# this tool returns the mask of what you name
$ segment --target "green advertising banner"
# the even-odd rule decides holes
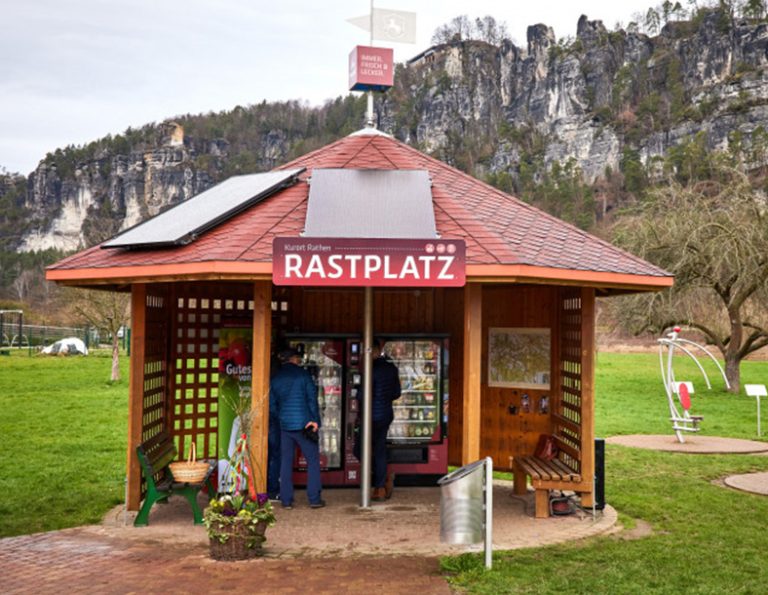
[[[250,406],[251,392],[252,364],[251,360],[252,328],[245,326],[229,326],[225,326],[220,330],[219,351],[218,434],[218,456],[220,460],[228,460],[230,456],[229,450],[231,439],[233,425],[239,411]]]

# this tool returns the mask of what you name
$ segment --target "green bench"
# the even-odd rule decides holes
[[[134,526],[148,526],[149,513],[155,502],[167,503],[169,496],[178,495],[185,497],[189,502],[192,508],[195,524],[202,524],[203,520],[202,513],[197,503],[197,495],[203,487],[207,487],[209,495],[214,496],[215,491],[210,480],[211,474],[216,465],[216,461],[210,461],[208,471],[204,479],[198,483],[176,482],[168,465],[175,461],[177,456],[177,450],[172,438],[164,432],[137,447],[137,454],[147,486],[144,502],[134,522]]]

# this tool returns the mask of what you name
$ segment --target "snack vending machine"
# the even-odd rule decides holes
[[[383,351],[397,367],[400,375],[401,397],[393,403],[394,419],[388,434],[389,469],[398,475],[441,476],[447,474],[448,458],[447,431],[449,387],[448,380],[448,338],[444,336],[394,337],[384,339]]]
[[[441,476],[447,473],[448,337],[432,335],[428,336],[382,336],[383,351],[400,370],[401,397],[393,403],[394,419],[388,434],[388,458],[391,471],[399,475]],[[321,417],[320,444],[321,477],[323,486],[360,485],[360,463],[355,454],[355,441],[359,436],[358,414],[363,396],[363,365],[362,340],[357,336],[290,335],[287,342],[302,354],[302,366],[310,372],[316,384]],[[294,482],[298,485],[306,485],[306,461],[297,451],[294,463]]]

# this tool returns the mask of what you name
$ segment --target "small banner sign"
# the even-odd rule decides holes
[[[463,240],[414,239],[324,238],[278,237],[273,240],[273,284],[278,285],[318,286],[429,287],[462,287],[465,283],[465,244]]]
[[[373,39],[383,41],[416,44],[416,27],[417,17],[416,13],[389,9],[373,8]],[[347,19],[348,22],[367,31],[371,32],[371,14]]]
[[[385,91],[393,85],[394,75],[393,49],[365,46],[356,46],[349,55],[349,88],[353,91]]]

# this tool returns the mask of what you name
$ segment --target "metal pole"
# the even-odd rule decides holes
[[[761,429],[760,408],[760,395],[756,395],[757,405],[757,434],[759,438],[761,435]]]
[[[368,91],[367,96],[367,107],[366,126],[369,128],[374,128],[374,100],[372,91]]]
[[[592,483],[592,519],[594,524],[596,521],[596,517],[597,503],[595,499],[596,493],[596,474],[593,474]],[[594,455],[593,458],[594,461]]]
[[[371,461],[372,403],[372,372],[373,368],[372,355],[373,333],[373,287],[365,287],[364,300],[364,324],[363,347],[364,360],[363,387],[363,415],[361,437],[362,442],[361,449],[361,508],[370,508],[371,488]]]
[[[367,102],[366,123],[367,127],[372,128],[374,127],[374,103],[373,92],[369,90],[367,93]],[[370,27],[369,45],[373,47],[374,31],[374,11],[373,0],[370,0],[369,28]]]
[[[484,540],[485,560],[485,569],[491,569],[492,565],[492,522],[493,516],[492,512],[493,504],[493,462],[491,457],[486,457],[485,462],[485,536]]]

